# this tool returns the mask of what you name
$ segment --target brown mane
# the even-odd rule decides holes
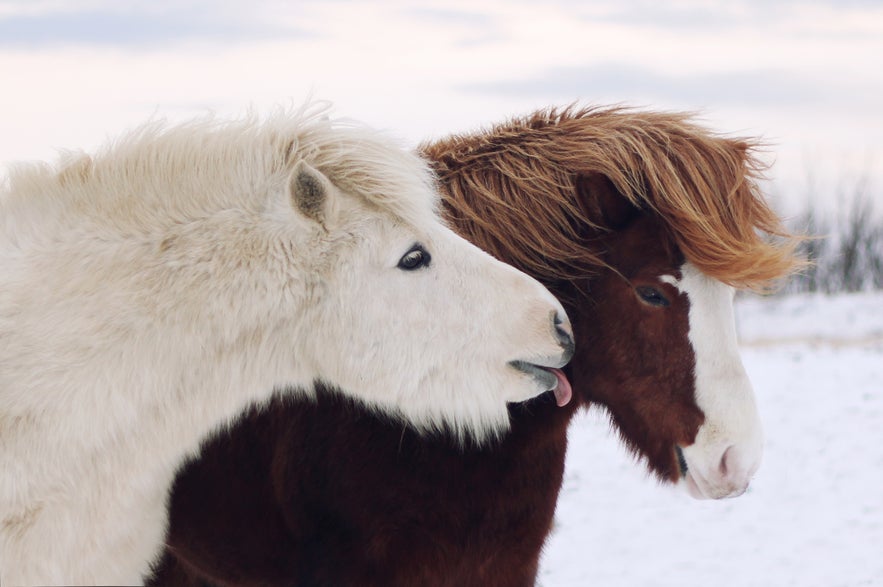
[[[603,174],[635,207],[664,219],[686,257],[708,275],[740,288],[762,289],[800,264],[793,255],[796,242],[764,199],[756,182],[765,166],[752,153],[759,147],[755,141],[718,136],[691,122],[688,114],[643,112],[625,108],[571,108],[551,108],[495,126],[486,132],[456,136],[420,148],[435,164],[436,170],[450,193],[445,203],[464,237],[496,256],[515,251],[521,256],[504,260],[548,280],[570,279],[593,272],[600,262],[576,227],[604,224],[588,203],[578,201],[576,183],[581,176]],[[512,244],[516,225],[521,243]]]

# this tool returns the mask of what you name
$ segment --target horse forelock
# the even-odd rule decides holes
[[[426,161],[384,133],[366,127],[360,123],[349,120],[336,120],[331,129],[321,129],[314,140],[312,133],[303,141],[305,159],[328,176],[332,183],[380,208],[388,211],[409,224],[423,227],[428,221],[438,222],[440,199],[435,177]]]
[[[264,203],[259,196],[287,185],[285,180],[297,161],[304,160],[323,173],[338,187],[411,224],[425,223],[438,212],[438,198],[432,174],[425,162],[389,136],[350,120],[328,118],[329,104],[312,102],[297,109],[281,109],[261,120],[255,113],[233,121],[221,121],[212,116],[177,125],[152,120],[90,155],[80,152],[65,153],[54,166],[43,163],[17,165],[10,169],[6,192],[28,200],[30,208],[40,198],[50,210],[54,203],[76,201],[76,210],[104,214],[111,210],[125,210],[124,214],[137,223],[158,215],[156,210],[168,211],[173,218],[181,213],[228,207],[260,209]]]
[[[693,123],[689,114],[645,112],[622,108],[571,108],[542,110],[472,135],[459,135],[421,148],[432,159],[449,195],[445,202],[452,220],[462,225],[467,237],[497,256],[550,280],[573,279],[601,265],[601,251],[595,249],[587,234],[608,228],[591,206],[579,201],[576,182],[581,175],[600,174],[606,177],[623,197],[645,213],[659,216],[668,227],[685,257],[710,276],[740,288],[762,288],[800,265],[793,254],[796,242],[766,202],[757,183],[766,168],[755,153],[763,146],[757,141],[719,136]],[[522,229],[515,235],[508,225]]]

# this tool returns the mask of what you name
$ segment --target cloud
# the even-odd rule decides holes
[[[53,3],[36,3],[32,6],[8,2],[0,6],[0,47],[40,48],[67,45],[117,46],[122,47],[151,47],[190,41],[227,43],[248,40],[309,37],[314,35],[304,30],[261,22],[258,18],[219,10],[209,3],[200,2],[160,3],[154,5],[133,3],[122,9],[117,5],[106,6],[98,3],[73,4],[63,8]]]
[[[710,6],[706,3],[693,4],[671,4],[655,2],[639,3],[613,4],[606,12],[588,17],[588,20],[631,26],[649,27],[654,29],[720,31],[739,28],[757,21],[761,17],[752,10],[740,10],[739,5]],[[767,10],[767,19],[772,11]]]
[[[604,24],[623,27],[686,33],[722,34],[740,32],[783,30],[795,27],[808,27],[813,33],[836,36],[838,23],[852,21],[844,35],[857,34],[868,35],[879,34],[878,27],[871,25],[870,32],[861,31],[871,22],[879,22],[883,5],[882,0],[816,0],[810,3],[800,0],[776,0],[772,2],[765,0],[678,0],[671,2],[659,2],[655,0],[599,0],[589,3],[579,0],[557,0],[556,4],[570,11],[573,18],[585,23]],[[831,25],[833,30],[825,31]]]
[[[788,71],[762,70],[674,75],[661,73],[657,70],[619,63],[607,63],[593,66],[552,69],[537,75],[517,80],[477,83],[460,86],[463,90],[490,95],[530,97],[538,99],[546,99],[557,96],[568,96],[572,99],[601,97],[618,101],[634,102],[638,100],[680,104],[693,108],[697,107],[744,106],[758,107],[825,106],[844,101],[844,97],[863,94],[858,87],[849,88],[849,84],[822,82]]]
[[[403,13],[410,15],[422,20],[437,23],[445,23],[457,25],[466,25],[472,27],[484,28],[493,26],[494,20],[492,15],[486,13],[422,6],[424,7],[410,7],[403,9]]]

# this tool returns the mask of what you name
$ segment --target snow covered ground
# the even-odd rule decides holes
[[[594,412],[581,417],[572,425],[565,483],[558,506],[556,529],[546,549],[539,580],[543,587],[597,586],[634,587],[679,586],[845,587],[883,585],[883,293],[737,300],[737,314],[744,361],[755,388],[766,435],[765,459],[747,494],[735,499],[714,502],[697,501],[674,489],[660,486],[620,448],[601,414]]]

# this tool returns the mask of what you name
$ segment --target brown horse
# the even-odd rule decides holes
[[[205,446],[201,458],[181,471],[171,497],[168,550],[153,580],[157,584],[282,585],[533,585],[543,544],[550,530],[564,469],[568,425],[578,408],[604,406],[624,442],[664,481],[684,484],[694,496],[717,498],[742,494],[759,463],[762,440],[751,388],[737,354],[732,307],[733,288],[762,288],[794,267],[793,243],[761,196],[756,182],[760,169],[752,142],[713,135],[684,116],[626,109],[545,110],[482,132],[422,146],[441,178],[448,218],[461,234],[499,258],[537,277],[562,299],[573,323],[578,349],[568,369],[574,400],[550,394],[510,408],[512,430],[495,445],[463,447],[443,432],[428,439],[321,386],[316,403],[279,400],[266,409],[256,409]]]

